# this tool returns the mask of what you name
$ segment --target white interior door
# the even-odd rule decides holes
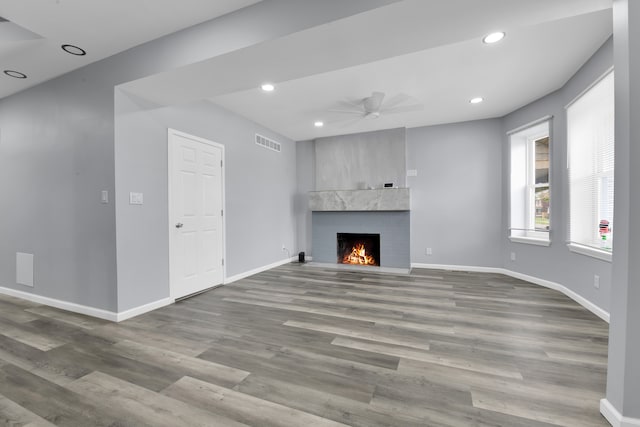
[[[206,140],[169,129],[169,188],[170,276],[171,297],[177,299],[223,283],[223,146]]]

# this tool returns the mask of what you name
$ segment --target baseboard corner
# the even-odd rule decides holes
[[[597,305],[561,284],[521,273],[506,269],[502,269],[505,275],[529,282],[561,292],[591,312],[609,324],[610,321],[610,313],[597,306]]]
[[[136,307],[120,312],[116,314],[115,322],[121,322],[157,309],[174,303],[173,299],[169,297],[159,300]]]
[[[597,305],[561,284],[521,273],[504,268],[475,266],[453,265],[430,264],[418,263],[411,263],[412,268],[421,268],[452,271],[461,271],[502,274],[508,276],[522,280],[561,292],[600,318],[608,323],[610,322],[610,313],[597,306]]]
[[[294,257],[286,258],[276,262],[266,265],[252,269],[248,271],[231,276],[225,278],[224,283],[225,285],[230,284],[245,278],[268,270],[290,263],[298,260],[297,256]]]
[[[623,416],[611,403],[608,399],[604,398],[600,400],[600,411],[604,418],[614,427],[640,427],[640,418],[632,418]]]
[[[81,314],[114,322],[117,321],[117,313],[110,311],[80,304],[43,296],[37,294],[26,292],[4,287],[0,287],[0,294],[2,294],[48,306],[75,313]]]

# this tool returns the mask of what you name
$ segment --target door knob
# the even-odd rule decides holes
[[[177,228],[181,228],[183,227],[183,223],[178,223],[174,226]]]

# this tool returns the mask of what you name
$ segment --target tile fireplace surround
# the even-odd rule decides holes
[[[313,211],[409,211],[410,207],[410,194],[408,188],[389,188],[385,189],[357,190],[314,191],[309,193],[309,208]]]
[[[403,188],[399,189],[389,188],[390,189],[318,191],[309,193],[309,206],[312,211],[312,252],[314,264],[339,266],[343,268],[366,269],[375,269],[382,272],[405,273],[410,272],[410,206],[409,189]],[[337,233],[361,233],[380,234],[380,267],[337,265]]]

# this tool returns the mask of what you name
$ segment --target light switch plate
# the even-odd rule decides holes
[[[143,205],[143,193],[131,192],[130,193],[130,205]]]
[[[415,169],[411,169],[407,170],[407,176],[410,177],[416,177],[418,175],[418,171]]]
[[[102,190],[101,193],[101,203],[104,204],[108,204],[109,201],[108,190]]]

